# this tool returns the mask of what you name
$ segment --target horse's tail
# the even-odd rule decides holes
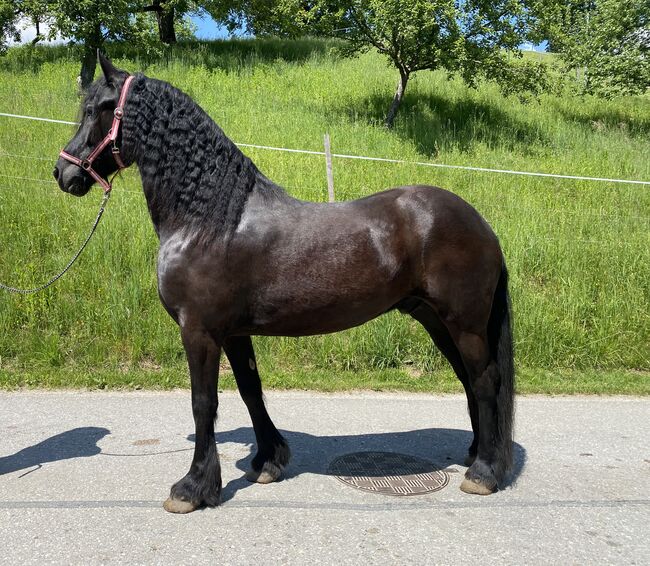
[[[512,327],[510,301],[508,290],[508,274],[504,261],[495,292],[492,308],[488,324],[488,340],[492,359],[496,364],[499,377],[497,395],[497,427],[496,452],[493,464],[493,471],[498,483],[502,482],[512,466],[513,423],[514,411],[515,377],[513,358]]]

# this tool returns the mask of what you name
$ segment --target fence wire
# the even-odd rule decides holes
[[[428,167],[453,169],[480,172],[527,176],[542,177],[599,182],[650,185],[650,181],[597,177],[524,171],[468,166],[405,160],[381,157],[364,156],[332,153],[331,156],[341,159],[358,160],[403,164]],[[267,150],[325,156],[325,152],[293,148],[280,147],[234,142],[237,146]],[[54,119],[4,113],[0,112],[0,116],[12,118],[42,121],[65,124],[78,125],[78,123]]]
[[[645,185],[650,185],[650,181],[570,175],[465,166],[377,157],[332,153],[331,156],[339,159],[360,160],[376,162],[451,169],[478,172],[530,176],[548,178]],[[516,209],[521,212],[528,211],[532,208],[547,213],[571,215],[588,215],[603,219],[623,221],[628,219],[646,223],[650,220],[650,216],[642,215],[617,215],[605,213],[594,209],[582,209],[578,211],[529,205],[525,209],[514,207],[507,207],[508,210]],[[317,156],[322,157],[326,156],[325,151],[319,151],[242,143],[235,142],[237,146],[265,150]],[[59,124],[76,125],[79,123],[54,119],[5,113],[0,112],[0,116],[19,119],[34,120]],[[0,174],[0,178],[32,182],[44,184],[56,184],[55,180],[4,174]],[[3,151],[0,151],[0,157],[8,157],[18,159],[45,161],[53,161],[49,158]],[[613,241],[571,238],[571,241],[587,244],[604,245],[626,245],[626,240]],[[539,235],[535,239],[566,243],[566,239]],[[130,196],[142,196],[141,192],[121,187],[119,192]],[[491,204],[476,206],[480,209],[499,210],[502,208]],[[0,190],[12,190],[0,186]]]

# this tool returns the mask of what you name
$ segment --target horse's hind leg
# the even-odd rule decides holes
[[[217,387],[220,347],[210,334],[202,328],[188,324],[180,329],[190,371],[192,407],[195,424],[195,447],[193,460],[189,471],[182,479],[172,486],[170,495],[163,505],[166,510],[175,513],[188,513],[203,505],[214,506],[220,504],[221,482],[221,470],[214,437],[214,424],[218,406]]]
[[[247,407],[253,424],[258,450],[252,461],[252,468],[246,475],[248,480],[259,483],[269,483],[277,480],[288,463],[290,458],[290,451],[286,442],[270,419],[263,400],[261,383],[258,371],[251,339],[247,336],[226,338],[224,349],[233,370],[240,394]]]
[[[480,425],[476,458],[465,474],[465,478],[461,485],[461,490],[470,493],[486,495],[496,491],[498,485],[503,479],[509,465],[504,459],[500,446],[506,439],[502,439],[499,429],[499,419],[497,401],[497,392],[499,385],[499,374],[495,361],[491,359],[487,336],[470,332],[456,332],[454,338],[468,373],[471,388],[476,398]]]
[[[477,401],[469,381],[469,377],[461,356],[449,332],[435,312],[428,304],[421,300],[413,299],[407,307],[401,309],[423,325],[437,347],[449,362],[464,387],[468,404],[468,409],[474,436],[468,451],[468,455],[464,463],[469,466],[474,462],[477,453],[479,438],[479,422]]]

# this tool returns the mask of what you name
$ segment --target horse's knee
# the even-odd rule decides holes
[[[209,418],[210,420],[214,420],[214,416],[216,415],[218,407],[218,400],[216,392],[214,396],[198,395],[194,396],[192,400],[192,409],[195,419],[205,417]]]

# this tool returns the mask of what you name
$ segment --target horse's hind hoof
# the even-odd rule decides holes
[[[465,473],[465,477],[460,487],[463,492],[471,494],[488,495],[497,491],[497,482],[492,467],[477,457]]]
[[[171,513],[182,514],[193,512],[198,506],[188,501],[181,500],[169,498],[164,502],[163,506],[165,510]]]
[[[247,480],[254,483],[267,484],[277,481],[282,476],[282,469],[278,466],[269,462],[265,462],[261,470],[257,471],[252,469],[247,472],[245,476]]]
[[[469,494],[486,495],[490,495],[496,491],[496,485],[495,488],[491,488],[481,483],[465,478],[461,484],[460,489],[464,492]]]

